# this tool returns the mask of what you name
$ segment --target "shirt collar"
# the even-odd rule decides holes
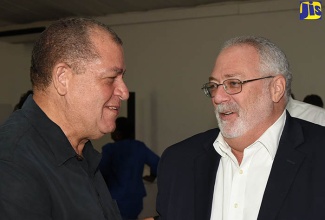
[[[257,142],[260,142],[268,151],[273,160],[277,151],[281,135],[285,124],[286,116],[286,111],[284,110],[282,114],[273,125],[268,128],[252,145]],[[223,157],[230,155],[231,151],[231,147],[227,144],[222,135],[220,131],[218,135],[218,136],[213,145],[214,145],[215,150]]]
[[[92,141],[88,141],[85,145],[84,150],[83,148],[83,153],[84,157],[87,161],[89,168],[89,169],[91,173],[95,173],[97,170],[102,157],[100,153],[96,150],[94,148],[91,142]]]
[[[76,153],[64,133],[59,126],[49,119],[47,116],[35,102],[32,97],[32,95],[30,95],[25,102],[22,108],[23,113],[32,125],[34,129],[38,131],[44,142],[44,147],[48,147],[53,154],[55,159],[55,163],[59,166],[63,165],[67,161],[72,158],[76,158]],[[90,141],[85,144],[83,151],[83,157],[86,159],[90,169],[93,172],[95,172],[98,166],[101,157],[99,152],[94,149]]]
[[[278,147],[282,132],[285,124],[286,116],[286,111],[284,110],[282,114],[272,126],[267,129],[264,133],[257,141],[259,141],[268,151],[272,158],[273,160],[275,156],[278,148]]]

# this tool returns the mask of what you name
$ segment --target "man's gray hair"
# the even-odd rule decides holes
[[[292,75],[289,68],[289,64],[285,54],[280,48],[266,38],[253,36],[239,36],[241,37],[236,37],[229,40],[224,43],[221,49],[221,51],[232,46],[241,45],[248,45],[254,47],[258,52],[260,56],[260,70],[262,75],[265,76],[269,74],[276,75],[281,74],[285,77],[286,83],[286,92],[285,96],[287,101],[291,93],[291,89]]]

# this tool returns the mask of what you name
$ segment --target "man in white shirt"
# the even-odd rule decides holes
[[[286,108],[289,112],[291,116],[305,120],[317,124],[324,126],[325,126],[325,109],[320,107],[296,100],[291,97],[290,97]]]
[[[285,55],[279,48],[267,39],[259,37],[244,36],[228,40],[222,48],[208,81],[202,88],[204,92],[211,100],[214,107],[219,129],[213,129],[196,135],[166,149],[161,158],[158,173],[158,186],[157,209],[161,220],[254,220],[325,219],[325,173],[323,169],[325,165],[325,127],[320,126],[306,121],[291,117],[285,109],[291,93],[291,82],[292,76],[289,70],[289,65]]]

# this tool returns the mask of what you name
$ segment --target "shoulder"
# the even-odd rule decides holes
[[[107,143],[103,146],[102,147],[102,153],[109,153],[110,152],[115,148],[116,144],[115,142],[113,143]]]
[[[319,134],[324,134],[320,136],[325,138],[325,127],[320,125],[319,123],[312,122],[302,118],[295,117],[291,115],[289,117],[289,122],[290,124],[294,123],[295,124],[299,124],[299,125],[302,129],[304,133],[305,134],[310,133],[314,135],[315,136],[319,136]]]
[[[305,120],[293,117],[289,115],[287,119],[287,122],[284,128],[283,133],[283,139],[285,139],[285,143],[290,143],[291,146],[297,146],[297,150],[304,152],[308,154],[311,153],[316,156],[318,155],[322,157],[322,159],[325,152],[325,127]]]
[[[313,123],[308,121],[302,120],[297,119],[297,120],[301,125],[304,133],[305,139],[311,139],[314,141],[325,144],[325,127],[318,124]],[[322,147],[323,147],[325,151],[325,147],[324,144]]]
[[[299,101],[298,100],[290,99],[288,104],[287,105],[287,109],[289,112],[291,116],[302,119],[308,121],[325,126],[325,109],[323,108]]]
[[[31,132],[31,125],[28,121],[28,119],[23,116],[24,115],[19,112],[21,111],[17,111],[12,114],[5,123],[0,126],[0,158],[2,159],[11,160],[18,146],[23,140],[27,133]]]
[[[192,136],[173,145],[167,148],[163,153],[162,157],[164,157],[172,155],[179,156],[179,155],[186,156],[194,156],[198,154],[204,150],[206,148],[213,147],[213,144],[219,133],[219,129],[215,128],[216,129],[211,129],[201,133]]]
[[[183,140],[171,146],[171,147],[175,148],[179,148],[191,145],[202,144],[213,141],[216,139],[219,133],[219,129],[215,128],[216,129],[211,129],[201,133],[199,133]]]

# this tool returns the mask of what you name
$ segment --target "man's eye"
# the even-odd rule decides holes
[[[235,81],[229,81],[228,84],[230,87],[238,87],[240,83],[241,82]]]
[[[107,77],[106,79],[105,77],[105,82],[109,84],[111,84],[115,81],[116,77]]]
[[[118,77],[116,76],[112,77],[108,77],[109,80],[113,81]]]

